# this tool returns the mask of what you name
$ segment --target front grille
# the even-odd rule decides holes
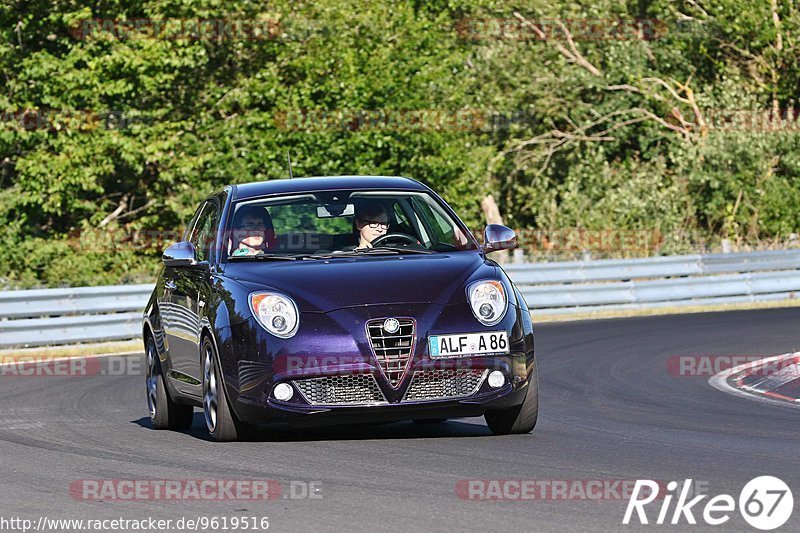
[[[410,318],[398,318],[399,330],[393,334],[387,333],[383,328],[385,319],[372,320],[367,323],[368,335],[372,349],[385,376],[393,388],[398,388],[413,353],[415,342],[415,321]]]
[[[368,404],[386,402],[384,395],[379,388],[375,379],[371,374],[357,374],[355,375],[335,376],[297,380],[293,382],[306,400],[313,405],[352,404]]]
[[[427,400],[434,399],[464,397],[474,394],[483,382],[488,370],[472,369],[436,369],[434,370],[418,370],[413,373],[411,382],[404,396],[402,401]]]

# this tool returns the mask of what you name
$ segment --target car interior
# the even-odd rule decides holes
[[[275,233],[276,245],[269,248],[274,253],[301,254],[326,254],[351,250],[359,243],[358,232],[355,227],[355,205],[363,199],[344,191],[290,197],[279,201],[271,200],[260,206],[266,209],[273,223]],[[450,226],[436,219],[442,216],[433,211],[425,202],[411,196],[396,195],[387,197],[368,196],[371,203],[380,203],[387,214],[389,226],[387,234],[401,234],[409,238],[392,239],[390,245],[423,250],[432,249],[440,251],[459,249],[470,244],[455,240],[452,230],[443,230],[443,226]]]

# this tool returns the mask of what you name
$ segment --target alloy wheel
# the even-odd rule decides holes
[[[156,413],[158,408],[157,403],[157,383],[158,377],[156,364],[156,356],[154,343],[152,339],[148,339],[147,346],[147,352],[146,356],[147,360],[146,379],[147,397],[149,412],[151,420],[156,419]]]
[[[217,380],[213,351],[210,346],[206,346],[204,357],[203,403],[204,415],[209,432],[213,433],[216,428],[217,420],[218,399]]]

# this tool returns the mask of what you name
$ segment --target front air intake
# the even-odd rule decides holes
[[[398,388],[406,371],[413,354],[415,345],[416,323],[413,318],[399,318],[395,319],[379,319],[367,321],[367,329],[371,347],[375,356],[384,375],[392,388]],[[386,330],[386,324],[393,320],[400,324],[396,331],[391,333]]]
[[[386,403],[386,400],[375,379],[371,374],[350,375],[323,377],[298,380],[293,382],[307,402],[312,405],[362,405]]]

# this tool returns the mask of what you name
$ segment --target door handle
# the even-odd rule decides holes
[[[169,280],[165,282],[165,289],[172,291],[177,289],[177,286],[174,280]]]

